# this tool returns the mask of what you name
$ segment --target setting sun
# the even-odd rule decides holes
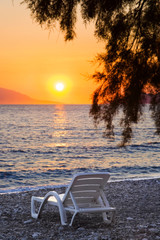
[[[46,82],[46,86],[48,93],[48,95],[50,95],[56,100],[54,101],[66,103],[68,104],[67,100],[70,95],[71,97],[71,93],[73,88],[73,81],[71,77],[67,75],[63,74],[57,74],[53,75],[50,75]]]
[[[60,82],[56,84],[56,90],[59,91],[63,91],[64,89],[64,84]]]

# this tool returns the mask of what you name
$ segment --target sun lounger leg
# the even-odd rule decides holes
[[[107,218],[109,217],[107,217],[108,213],[107,215],[105,211],[103,214],[102,212],[103,221],[108,224],[112,223],[111,222],[111,220]]]
[[[31,213],[32,217],[36,219],[39,218],[40,215],[42,211],[45,204],[50,196],[54,196],[55,197],[57,201],[57,205],[59,209],[60,217],[62,226],[63,225],[67,225],[67,219],[66,212],[64,208],[60,198],[59,199],[59,195],[56,192],[52,191],[48,193],[47,193],[44,198],[40,205],[38,213],[35,212],[35,203],[36,199],[33,197],[32,196],[31,203]]]
[[[38,218],[38,213],[36,213],[35,208],[35,202],[34,195],[31,199],[31,216],[36,219]]]
[[[74,219],[77,213],[76,211],[73,215],[70,223],[69,226],[72,226],[73,222]]]
[[[107,213],[105,212],[102,213],[103,221],[108,224],[112,224],[110,223],[114,220],[115,212],[116,211],[112,211]]]

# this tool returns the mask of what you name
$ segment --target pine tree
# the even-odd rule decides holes
[[[156,133],[160,135],[160,0],[67,0],[24,0],[23,3],[26,3],[34,19],[41,25],[45,24],[49,28],[54,28],[56,22],[59,22],[60,28],[65,33],[65,40],[72,40],[75,35],[75,27],[77,11],[77,6],[80,5],[82,17],[85,24],[93,20],[95,24],[95,35],[99,38],[105,39],[106,45],[105,53],[97,56],[97,61],[100,63],[102,71],[97,72],[92,76],[97,82],[97,88],[93,94],[93,100],[90,112],[94,119],[96,124],[100,121],[104,121],[106,128],[106,135],[114,135],[114,127],[113,120],[119,111],[123,112],[120,124],[123,130],[122,135],[122,145],[126,144],[132,137],[132,125],[138,122],[143,112],[148,93],[151,99],[149,107],[156,126]]]

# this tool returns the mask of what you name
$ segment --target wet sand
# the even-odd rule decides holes
[[[109,226],[103,223],[101,215],[97,214],[96,215],[90,214],[78,215],[75,219],[75,221],[72,227],[66,226],[61,226],[59,216],[58,209],[56,208],[46,206],[42,213],[41,219],[36,220],[31,218],[30,211],[30,200],[32,195],[39,196],[44,196],[49,190],[55,190],[60,193],[65,191],[65,187],[52,188],[40,190],[6,194],[0,194],[0,240],[19,240],[42,239],[47,240],[51,239],[60,240],[80,239],[87,240],[115,240],[113,239],[122,240],[160,240],[160,178],[155,179],[137,180],[130,180],[115,182],[110,182],[107,184],[105,192],[111,206],[116,207],[116,214],[115,221]],[[68,215],[69,219],[72,216]]]

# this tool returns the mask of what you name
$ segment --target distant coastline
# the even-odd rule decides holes
[[[10,104],[8,105],[13,104],[60,104],[57,102],[44,100],[40,100],[34,99],[26,95],[9,89],[1,88],[0,89],[0,104],[6,104],[4,105]]]
[[[32,105],[55,104],[62,104],[64,103],[54,101],[42,100],[35,99],[28,96],[19,92],[12,90],[0,87],[0,105]],[[151,94],[143,94],[141,101],[142,104],[150,104],[152,100],[153,95]],[[158,97],[159,99],[159,96]]]

